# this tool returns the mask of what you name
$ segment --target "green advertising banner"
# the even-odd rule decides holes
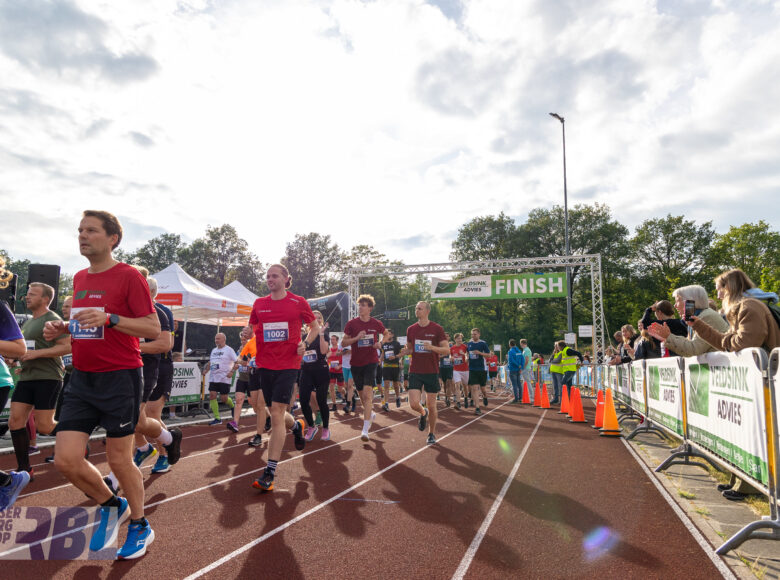
[[[564,272],[540,273],[476,276],[455,280],[431,279],[431,299],[461,300],[478,299],[521,299],[563,297],[567,297],[566,277]]]

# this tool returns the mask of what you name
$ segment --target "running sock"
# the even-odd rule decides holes
[[[130,519],[130,524],[133,525],[135,524],[144,527],[148,526],[148,522],[145,517],[141,517],[143,518],[135,519]]]
[[[156,440],[163,445],[169,445],[173,442],[172,434],[165,428],[163,428],[160,434]]]
[[[113,472],[110,472],[108,476],[107,476],[110,480],[114,489],[118,489],[119,483],[117,478]]]
[[[277,466],[278,461],[274,460],[268,460],[267,464],[266,469],[272,476],[276,474],[275,473]]]
[[[118,498],[117,496],[112,494],[112,496],[105,502],[101,504],[100,503],[101,507],[110,507],[108,508],[114,507],[118,508],[121,507],[121,503]]]
[[[219,406],[218,399],[215,398],[210,401],[210,406],[215,419],[220,419]]]
[[[227,397],[226,403],[230,409],[233,409],[235,405],[233,401],[230,397]]]
[[[295,433],[301,430],[301,426],[300,422],[296,420],[294,423],[293,427],[291,429],[291,433]]]
[[[371,421],[369,420],[364,420],[363,423],[363,431],[367,433],[371,425]]]
[[[151,446],[151,444],[147,442],[147,444],[141,447],[137,447],[137,450],[142,452],[146,452],[150,450]]]
[[[30,471],[29,455],[30,437],[26,426],[20,429],[16,429],[10,431],[18,466],[18,471]]]

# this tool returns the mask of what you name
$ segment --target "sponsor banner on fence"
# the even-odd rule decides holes
[[[682,399],[680,390],[681,374],[678,357],[647,360],[647,370],[646,368],[648,396],[648,414],[651,419],[681,436],[684,436],[682,405]]]
[[[614,366],[616,373],[616,383],[615,391],[616,399],[625,404],[626,405],[630,405],[631,397],[631,365],[627,363]]]
[[[551,273],[535,274],[531,273],[523,274],[493,275],[468,277],[456,280],[447,280],[436,278],[431,278],[431,299],[440,299],[464,300],[473,299],[515,299],[567,297],[565,272],[549,272]]]
[[[768,484],[767,454],[763,378],[753,359],[753,349],[746,349],[737,353],[710,353],[698,357],[685,359],[685,379],[689,438],[696,442],[763,484]]]
[[[0,511],[0,560],[115,560],[117,551],[116,538],[100,551],[90,551],[89,544],[92,536],[100,520],[100,506],[80,507],[26,507],[14,506],[4,511]]]
[[[173,405],[201,401],[201,395],[202,375],[197,363],[193,362],[174,362],[173,384],[169,404]]]
[[[631,407],[643,415],[647,413],[644,391],[645,387],[644,382],[644,375],[643,360],[635,361],[629,364],[631,371],[631,376],[629,380],[629,386],[630,390],[629,395]]]

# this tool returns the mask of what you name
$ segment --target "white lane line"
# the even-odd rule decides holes
[[[621,437],[622,442],[651,481],[693,537],[721,574],[723,578],[730,580],[736,580],[736,577],[728,566],[715,551],[688,516],[676,502],[661,483],[649,469],[633,448],[630,443]]]
[[[429,446],[425,446],[411,453],[327,500],[319,504],[252,541],[188,576],[184,580],[193,580],[209,573],[229,561],[309,516],[323,509],[332,503],[415,456],[427,450]],[[437,440],[441,441],[497,410],[509,403],[504,403],[459,427]]]
[[[535,427],[521,452],[503,486],[495,499],[491,508],[485,518],[477,533],[473,539],[459,565],[452,577],[453,580],[462,580],[469,568],[510,486],[514,479],[535,435],[540,427],[546,414],[546,409],[541,415]]]

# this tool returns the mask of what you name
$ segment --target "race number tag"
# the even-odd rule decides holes
[[[463,360],[461,357],[455,357],[453,360],[453,361],[455,365],[459,365],[462,364]]]
[[[358,347],[370,347],[374,346],[374,334],[367,334],[364,338],[358,339],[357,344]]]
[[[62,356],[62,362],[64,367],[72,366],[72,354],[67,354]]]
[[[272,323],[263,323],[263,338],[264,342],[286,342],[289,338],[289,328],[287,322],[276,322]]]
[[[430,352],[431,340],[424,340],[418,339],[415,340],[414,351],[418,353]]]
[[[472,352],[469,353],[469,358],[473,360],[473,359],[477,359],[479,355],[472,351]]]
[[[249,367],[245,365],[240,365],[238,368],[238,369],[240,373],[244,373],[248,372],[248,369]]]
[[[104,339],[104,327],[100,326],[86,329],[82,328],[77,320],[71,318],[68,323],[68,328],[72,338],[75,339]],[[72,316],[83,310],[89,309],[86,307],[74,307],[71,311]],[[104,307],[89,307],[96,310],[104,311]]]
[[[252,357],[249,362],[249,367],[255,369],[253,368],[257,368],[256,364],[256,360],[255,357]]]
[[[27,350],[35,350],[35,340],[27,340],[25,341]]]
[[[304,352],[303,361],[303,362],[307,363],[311,363],[316,362],[317,358],[317,352],[314,350],[309,350]]]
[[[449,357],[444,357],[441,359],[442,365],[446,366],[450,366],[452,362],[451,358]]]
[[[394,354],[394,352],[392,351],[386,351],[385,354],[385,358],[386,360],[390,360]]]
[[[212,363],[210,368],[212,371],[219,370],[220,366],[219,363]]]
[[[338,364],[340,363],[336,360],[332,360],[334,361],[330,361],[329,365],[331,370],[338,370],[340,365]]]

